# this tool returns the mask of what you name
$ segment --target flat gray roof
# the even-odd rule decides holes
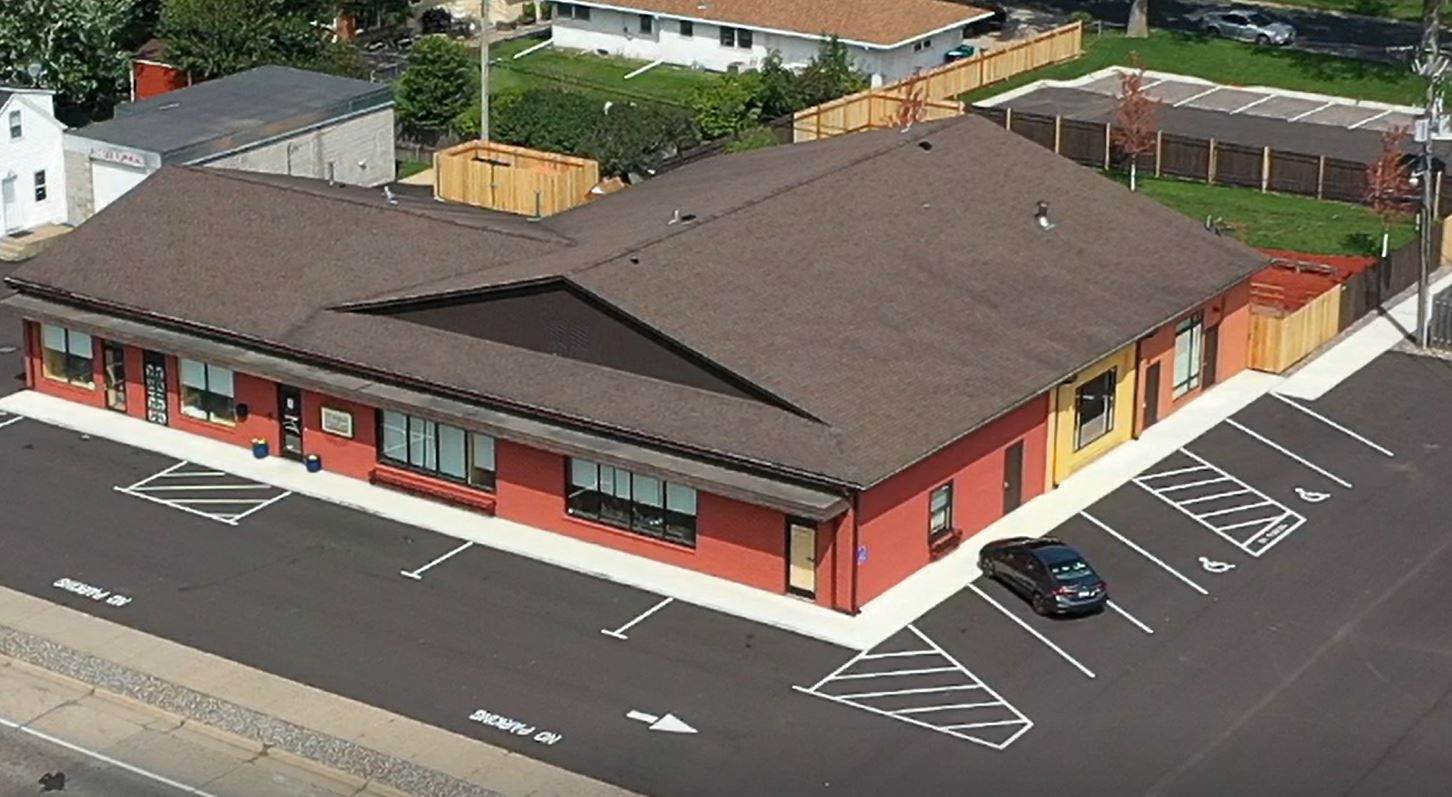
[[[117,107],[115,118],[72,131],[75,136],[159,154],[163,163],[193,163],[256,142],[358,112],[388,107],[393,102],[390,86],[283,66],[264,66]]]

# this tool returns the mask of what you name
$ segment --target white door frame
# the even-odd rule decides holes
[[[21,229],[22,219],[18,189],[18,176],[11,174],[0,178],[0,234],[8,235]],[[14,218],[12,219],[10,210],[14,208]],[[8,186],[9,192],[5,191]]]

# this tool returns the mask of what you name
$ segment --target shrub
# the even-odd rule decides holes
[[[479,92],[478,71],[473,55],[462,45],[440,35],[422,38],[413,48],[409,67],[397,82],[395,94],[396,109],[399,121],[407,127],[435,131],[454,130],[458,118],[469,110]]]
[[[743,132],[727,144],[724,150],[728,153],[742,152],[774,146],[778,144],[775,133],[767,127],[758,126]]]
[[[749,74],[728,74],[717,80],[699,87],[693,91],[690,104],[695,116],[695,121],[703,136],[709,139],[724,137],[755,125],[760,120],[761,110],[757,103],[760,81],[757,75]]]

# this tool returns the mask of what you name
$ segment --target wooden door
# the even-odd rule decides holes
[[[1020,439],[1005,450],[1003,488],[1003,513],[1008,514],[1022,504],[1023,451],[1024,443]]]
[[[788,591],[793,594],[814,598],[816,590],[816,525],[799,521],[788,521]]]
[[[1218,346],[1218,325],[1205,330],[1203,374],[1202,382],[1204,388],[1209,388],[1217,382]]]
[[[1154,362],[1147,368],[1144,387],[1145,393],[1144,418],[1143,427],[1146,429],[1158,421],[1160,392],[1161,366],[1160,362]]]

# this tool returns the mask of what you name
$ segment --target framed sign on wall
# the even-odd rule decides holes
[[[321,411],[321,427],[324,432],[334,435],[347,438],[354,438],[354,422],[352,414],[348,411],[322,406]]]

